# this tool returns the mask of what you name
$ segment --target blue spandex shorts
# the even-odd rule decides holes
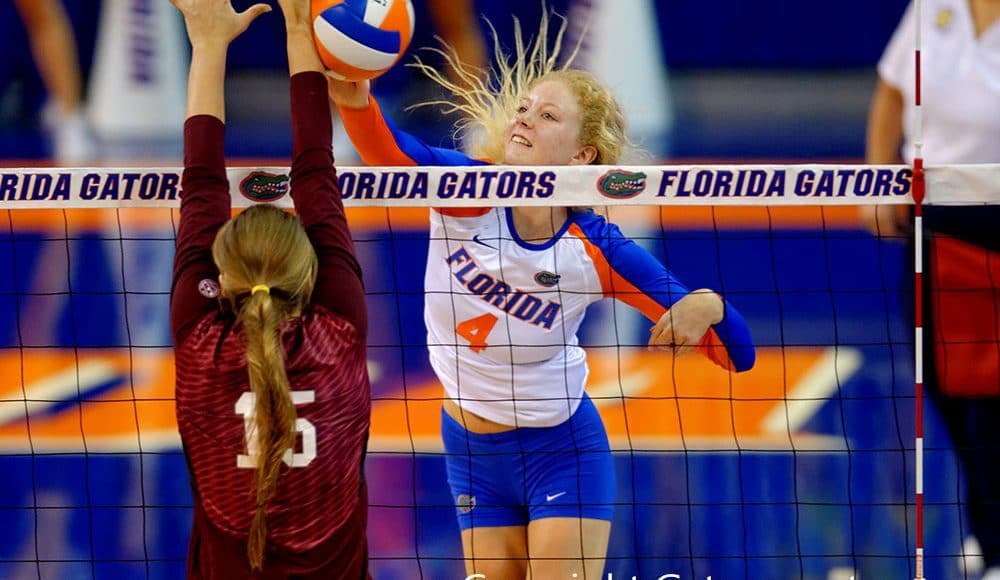
[[[533,520],[549,517],[564,517],[612,520],[616,495],[616,479],[608,439],[601,419],[592,401],[586,396],[570,420],[556,426],[543,428],[521,428],[496,434],[472,434],[442,410],[442,434],[446,454],[447,474],[461,530],[477,527],[524,526]]]

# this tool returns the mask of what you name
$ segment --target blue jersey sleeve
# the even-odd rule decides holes
[[[645,250],[623,235],[618,227],[591,213],[577,213],[569,232],[581,239],[598,272],[604,296],[617,299],[637,309],[653,322],[658,321],[667,310],[691,291],[681,283],[658,261]],[[725,310],[723,320],[712,326],[699,345],[699,349],[719,365],[739,371],[749,370],[755,362],[755,350],[749,328],[741,314],[729,301],[724,300]]]

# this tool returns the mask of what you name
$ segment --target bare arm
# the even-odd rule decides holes
[[[874,164],[892,164],[901,162],[899,153],[903,138],[903,115],[904,99],[900,91],[880,78],[876,87],[869,110],[866,143],[866,162]],[[861,208],[861,217],[867,229],[877,235],[891,237],[901,236],[906,233],[907,208],[903,206],[880,206],[868,205]]]
[[[61,0],[14,0],[15,5],[21,15],[28,33],[33,56],[47,90],[57,103],[61,114],[68,115],[78,110],[81,104],[81,76],[74,34]]]
[[[304,0],[277,0],[285,19],[287,42],[286,46],[290,77],[302,72],[323,72],[325,69],[318,55],[313,36],[310,14],[310,3]]]
[[[224,85],[228,45],[207,44],[198,46],[192,45],[192,57],[190,65],[188,82],[186,115],[187,119],[201,115],[209,115],[225,123],[224,92]]]
[[[183,13],[192,50],[192,57],[189,74],[186,117],[190,118],[199,115],[209,115],[224,122],[224,85],[227,51],[230,43],[245,30],[256,17],[271,10],[266,4],[256,4],[238,14],[229,3],[216,0],[170,0]]]
[[[866,144],[866,162],[874,164],[889,164],[900,162],[899,151],[903,138],[903,96],[901,92],[881,79],[879,79],[869,110]]]

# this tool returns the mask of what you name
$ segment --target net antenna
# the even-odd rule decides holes
[[[913,240],[914,266],[913,270],[914,334],[913,339],[915,406],[916,418],[915,422],[916,486],[916,580],[924,580],[924,362],[923,358],[924,340],[923,301],[924,297],[923,278],[924,273],[923,254],[923,208],[925,189],[923,149],[923,111],[920,92],[920,67],[921,29],[923,22],[921,0],[914,0],[914,17],[916,21],[913,52],[913,64],[915,68],[914,83],[913,160]]]
[[[926,190],[926,185],[922,152],[922,131],[923,127],[921,63],[922,34],[922,0],[914,0],[915,18],[915,88],[914,149],[912,194],[914,205],[914,238],[915,258],[914,281],[915,327],[914,341],[915,373],[915,514],[916,521],[915,556],[915,580],[924,580],[923,510],[924,500],[923,491],[923,372],[924,368],[923,353],[923,263],[922,208]]]

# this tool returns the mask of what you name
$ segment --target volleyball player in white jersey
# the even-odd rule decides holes
[[[738,372],[752,367],[755,352],[746,323],[733,307],[711,290],[687,291],[660,263],[599,216],[581,209],[523,208],[438,209],[431,212],[430,248],[425,278],[425,318],[431,364],[445,388],[442,423],[449,483],[456,503],[468,573],[492,579],[598,578],[602,575],[616,496],[614,467],[605,430],[596,409],[584,391],[588,370],[576,333],[588,304],[610,296],[636,307],[654,322],[649,345],[679,351],[698,346],[721,366]],[[347,131],[363,160],[370,165],[462,165],[498,163],[535,166],[616,163],[625,142],[624,119],[615,100],[590,74],[571,70],[555,70],[546,48],[547,21],[542,23],[535,47],[517,46],[518,67],[512,70],[505,61],[496,64],[503,87],[495,93],[464,90],[429,68],[424,71],[460,98],[458,108],[483,125],[487,137],[475,160],[457,151],[429,147],[397,129],[380,111],[365,83],[331,82],[331,97],[339,107]],[[534,185],[544,187],[549,177],[542,171]],[[498,171],[494,177],[502,189],[507,178]],[[451,63],[471,80],[475,72]]]

